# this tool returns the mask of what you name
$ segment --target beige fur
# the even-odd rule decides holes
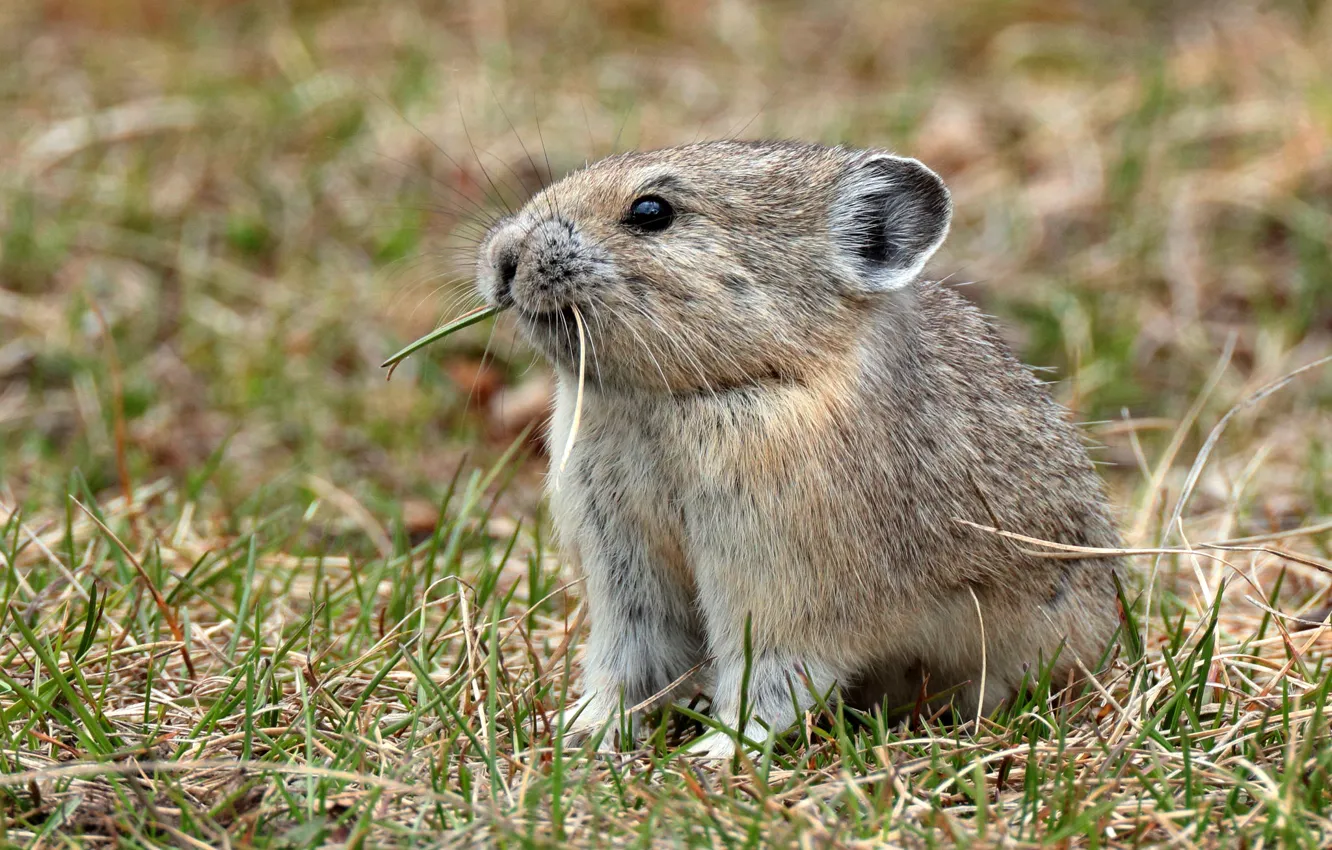
[[[916,276],[947,233],[951,206],[942,182],[920,163],[879,152],[778,142],[713,142],[604,159],[554,184],[488,233],[478,258],[478,285],[491,302],[514,307],[521,327],[559,373],[560,388],[549,439],[557,457],[570,429],[579,355],[569,304],[586,319],[589,349],[582,423],[568,465],[550,494],[557,535],[585,573],[592,629],[584,660],[583,697],[570,717],[574,736],[588,735],[708,657],[714,715],[738,728],[745,624],[750,622],[753,652],[746,735],[759,738],[785,729],[818,693],[837,689],[861,705],[909,706],[927,690],[934,704],[951,699],[964,717],[1010,699],[1028,668],[1056,657],[1055,681],[1098,662],[1117,624],[1112,561],[1034,558],[1003,539],[955,523],[960,518],[1068,544],[1117,546],[1098,479],[1075,431],[1038,381],[1010,356],[986,320],[957,293]],[[647,233],[625,220],[634,200],[646,196],[665,198],[676,211],[669,228]],[[711,734],[698,745],[706,756],[728,756],[732,739]]]

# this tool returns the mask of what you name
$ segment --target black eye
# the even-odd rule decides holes
[[[626,217],[624,223],[636,229],[648,232],[659,232],[669,227],[674,222],[675,212],[672,207],[665,199],[655,196],[644,196],[633,201]]]

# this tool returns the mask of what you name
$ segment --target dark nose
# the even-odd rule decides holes
[[[498,304],[505,306],[512,304],[512,286],[518,267],[518,256],[516,251],[508,250],[501,253],[498,259],[498,269],[499,277],[495,295]]]

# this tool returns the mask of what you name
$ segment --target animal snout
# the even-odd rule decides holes
[[[500,305],[515,304],[519,309],[531,313],[545,313],[563,308],[573,296],[577,288],[593,268],[585,245],[572,224],[559,218],[540,222],[529,229],[508,228],[497,235],[491,253],[493,260],[493,298]]]

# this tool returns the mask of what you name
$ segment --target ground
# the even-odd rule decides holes
[[[1086,4],[1072,0],[980,0],[948,4],[702,2],[292,3],[49,0],[0,9],[0,683],[0,843],[41,846],[693,845],[1322,846],[1332,834],[1327,662],[1332,528],[1332,366],[1332,127],[1332,5],[1322,1]],[[794,137],[887,147],[925,159],[951,184],[958,212],[949,242],[930,268],[994,314],[1024,361],[1047,369],[1052,391],[1086,424],[1135,555],[1124,585],[1125,634],[1100,685],[1058,700],[1043,686],[979,727],[923,717],[900,729],[829,707],[769,752],[719,767],[693,764],[678,753],[699,725],[682,711],[660,720],[643,748],[609,760],[564,745],[546,719],[575,687],[580,592],[548,540],[539,494],[543,457],[528,435],[547,401],[548,376],[501,317],[415,357],[386,382],[379,361],[471,301],[468,262],[481,222],[549,178],[612,150],[732,135]]]

